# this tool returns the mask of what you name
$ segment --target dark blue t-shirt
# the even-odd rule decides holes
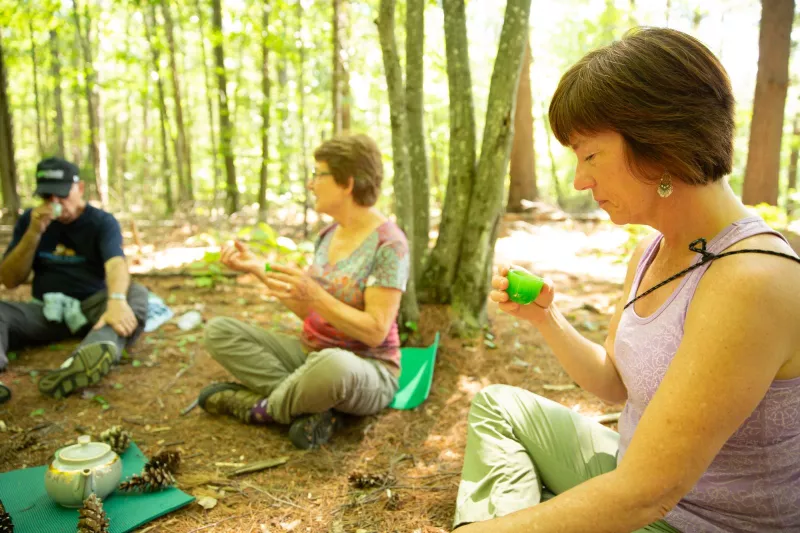
[[[57,221],[51,222],[42,236],[36,251],[32,267],[34,274],[32,289],[33,297],[42,299],[43,294],[51,292],[60,292],[77,299],[82,300],[99,291],[106,289],[104,264],[111,258],[124,256],[120,226],[118,222],[112,214],[87,204],[84,211],[73,223],[63,224]],[[6,255],[19,243],[30,223],[30,209],[27,209],[17,222]]]

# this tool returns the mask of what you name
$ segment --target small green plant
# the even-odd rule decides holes
[[[212,288],[225,279],[222,268],[220,264],[220,252],[206,252],[202,260],[196,262],[190,265],[191,273],[194,279],[195,286],[199,288]]]
[[[772,228],[776,230],[784,230],[788,225],[789,221],[786,213],[784,209],[779,207],[770,205],[766,203],[762,203],[754,206],[747,206],[752,209]]]

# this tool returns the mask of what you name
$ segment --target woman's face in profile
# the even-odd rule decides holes
[[[635,177],[627,164],[624,138],[618,133],[611,130],[599,133],[583,134],[574,133],[570,138],[570,144],[577,157],[577,164],[574,180],[574,188],[579,191],[589,190],[600,208],[606,211],[614,223],[620,225],[631,223],[646,223],[652,210],[652,203],[657,197],[657,183],[649,183]]]

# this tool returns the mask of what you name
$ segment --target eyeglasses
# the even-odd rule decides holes
[[[311,175],[311,180],[314,181],[318,180],[320,178],[334,175],[330,172],[318,172],[314,171]]]

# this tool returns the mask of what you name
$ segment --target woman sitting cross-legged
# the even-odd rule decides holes
[[[390,404],[398,388],[400,345],[396,321],[400,302],[409,274],[408,244],[402,231],[374,208],[383,178],[381,154],[374,140],[364,135],[341,135],[324,143],[314,152],[315,170],[310,187],[316,198],[316,211],[331,216],[336,222],[322,231],[318,238],[312,265],[305,271],[282,265],[271,265],[271,271],[265,271],[265,261],[255,256],[241,242],[222,250],[221,261],[231,269],[256,275],[273,295],[304,321],[300,339],[275,333],[229,318],[214,318],[206,325],[205,342],[210,354],[241,383],[214,383],[200,392],[199,405],[209,413],[230,415],[250,424],[291,423],[290,440],[303,450],[321,445],[329,440],[338,423],[337,412],[361,415],[375,414]]]
[[[493,279],[491,297],[501,309],[536,327],[573,380],[605,401],[626,402],[617,433],[565,407],[523,389],[494,384],[475,395],[469,415],[466,451],[455,516],[456,533],[577,533],[682,532],[687,533],[800,532],[800,290],[800,264],[787,242],[742,204],[725,180],[733,159],[734,101],[728,76],[715,56],[697,40],[679,31],[643,28],[588,54],[563,75],[550,104],[549,119],[556,138],[576,153],[575,189],[589,191],[615,224],[646,224],[658,231],[635,249],[604,346],[589,341],[573,328],[554,304],[553,286],[548,282],[536,300],[524,306],[510,300],[505,267]]]

